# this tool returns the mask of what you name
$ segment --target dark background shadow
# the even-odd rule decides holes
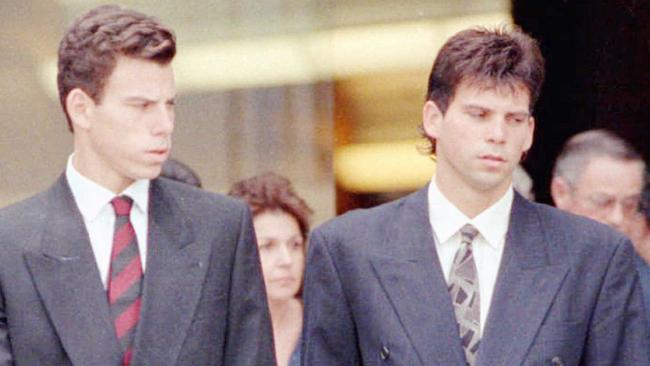
[[[650,0],[609,0],[587,1],[563,0],[512,0],[513,21],[539,40],[547,63],[547,79],[535,112],[537,123],[533,147],[524,165],[534,180],[537,201],[550,203],[549,186],[553,162],[567,138],[576,133],[593,128],[607,128],[615,131],[633,143],[642,153],[647,161],[650,157],[650,147],[647,121],[650,113]]]

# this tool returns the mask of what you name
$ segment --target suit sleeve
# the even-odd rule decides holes
[[[606,365],[645,366],[650,365],[649,350],[650,335],[646,325],[641,289],[634,261],[634,256],[632,246],[628,239],[619,245],[611,258],[595,308],[586,342],[583,363],[587,365]]]
[[[228,316],[228,326],[223,365],[234,366],[258,366],[275,365],[275,358],[271,324],[258,252],[249,210],[243,210],[239,235],[231,276]]]
[[[7,320],[7,312],[5,300],[5,296],[4,281],[5,281],[4,274],[0,272],[0,366],[6,366],[13,365],[13,355],[9,333],[9,326]],[[0,237],[5,238],[7,237],[7,222],[10,222],[4,217],[2,217],[3,224],[0,228]],[[8,244],[3,241],[0,241],[0,245],[3,249]]]
[[[0,366],[13,365],[13,357],[10,342],[8,331],[7,317],[6,314],[4,298],[4,293],[0,288]]]
[[[361,364],[356,331],[351,310],[342,287],[342,279],[337,271],[334,260],[328,250],[327,241],[317,229],[310,238],[308,259],[306,268],[305,283],[303,295],[305,312],[304,313],[302,353],[302,365],[352,366]]]

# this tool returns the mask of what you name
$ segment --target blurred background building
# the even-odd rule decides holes
[[[536,113],[538,121],[535,147],[524,166],[534,175],[536,197],[547,202],[547,178],[558,149],[570,134],[592,127],[613,127],[635,143],[648,157],[646,118],[650,114],[648,94],[648,2],[631,0],[580,2],[569,0],[525,1],[511,0],[404,0],[400,1],[320,0],[193,0],[177,1],[127,0],[115,2],[156,16],[176,30],[179,53],[174,63],[179,92],[173,156],[196,170],[207,190],[223,192],[235,181],[270,169],[290,178],[301,195],[315,208],[315,224],[350,208],[374,205],[424,185],[435,169],[432,160],[418,152],[421,112],[429,69],[439,47],[454,32],[473,25],[493,26],[514,21],[540,39],[548,62],[549,79]],[[12,203],[47,187],[62,171],[71,148],[71,139],[55,93],[56,51],[65,26],[83,12],[106,1],[84,0],[1,0],[0,11],[0,206]]]

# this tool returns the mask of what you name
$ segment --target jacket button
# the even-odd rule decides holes
[[[380,352],[380,357],[382,360],[386,360],[388,359],[390,355],[390,351],[386,346],[382,346]]]
[[[564,364],[562,360],[559,356],[554,356],[551,361],[553,366],[563,366]]]

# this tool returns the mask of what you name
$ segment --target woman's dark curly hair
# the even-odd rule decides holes
[[[281,210],[293,216],[297,221],[304,239],[306,239],[309,231],[309,218],[312,213],[312,211],[301,197],[298,196],[293,189],[291,182],[286,178],[271,172],[267,172],[253,177],[236,182],[229,191],[228,195],[244,200],[250,206],[253,216],[269,210]]]

